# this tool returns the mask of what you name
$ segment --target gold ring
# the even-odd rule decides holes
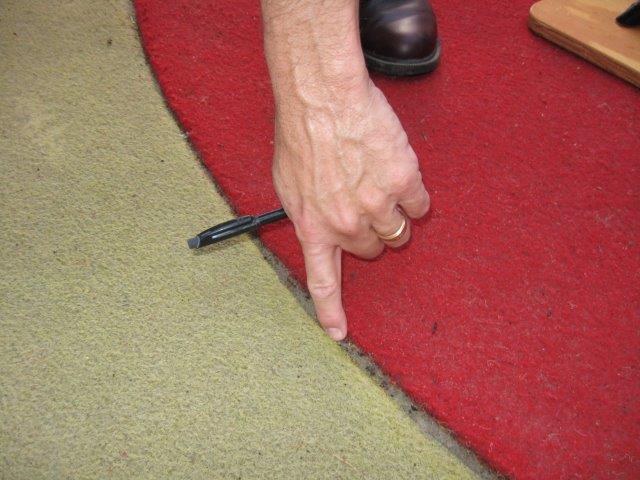
[[[402,236],[405,233],[407,225],[407,218],[403,213],[403,219],[402,223],[397,230],[393,233],[389,235],[383,235],[377,232],[376,233],[380,239],[384,241],[389,242],[396,240]]]

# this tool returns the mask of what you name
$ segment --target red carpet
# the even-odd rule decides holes
[[[640,93],[633,87],[532,35],[525,26],[530,0],[480,2],[436,0],[443,45],[443,64],[428,78],[405,81],[376,78],[400,117],[417,152],[433,202],[432,216],[415,226],[411,248],[371,263],[345,258],[344,293],[351,337],[409,394],[500,471],[520,479],[639,479],[640,467]],[[262,52],[258,1],[137,0],[136,7],[144,45],[165,96],[204,162],[240,213],[256,213],[278,206],[270,178],[273,102]],[[298,279],[303,280],[303,261],[290,225],[281,225],[266,231],[261,238],[284,262]]]

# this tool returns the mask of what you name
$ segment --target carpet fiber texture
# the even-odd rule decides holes
[[[371,263],[345,257],[344,295],[352,339],[370,354],[400,386],[500,470],[521,479],[600,478],[640,478],[640,171],[640,94],[635,88],[534,36],[525,26],[531,0],[477,2],[433,1],[439,17],[443,46],[443,64],[432,76],[409,80],[375,79],[399,115],[418,154],[433,203],[431,218],[416,225],[411,248]],[[270,179],[273,119],[272,99],[262,49],[258,1],[136,0],[137,16],[146,50],[166,98],[206,164],[240,213],[256,213],[278,206]],[[280,225],[263,232],[262,241],[280,257],[300,281],[304,282],[302,257],[290,225]]]
[[[246,479],[251,478],[377,478],[470,479],[474,476],[438,443],[422,435],[404,412],[322,332],[265,261],[256,245],[246,237],[216,250],[193,255],[184,242],[196,229],[232,214],[191,151],[156,88],[140,45],[128,1],[81,0],[58,2],[7,0],[0,2],[0,206],[0,479],[122,478]]]

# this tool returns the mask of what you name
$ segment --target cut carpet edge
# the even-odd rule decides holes
[[[396,404],[399,409],[411,419],[425,437],[435,440],[474,473],[484,480],[503,480],[509,478],[493,469],[474,451],[466,445],[448,428],[429,412],[425,410],[406,393],[386,374],[382,370],[369,355],[354,343],[347,340],[339,342],[341,348],[355,365],[366,373],[377,386]],[[252,235],[252,240],[276,274],[281,283],[288,289],[299,304],[315,320],[315,309],[310,296],[290,272],[280,259],[263,244],[257,236]]]
[[[453,432],[417,403],[397,385],[382,370],[368,354],[352,342],[345,340],[338,344],[354,364],[368,375],[372,380],[398,407],[406,415],[410,418],[424,436],[435,441],[442,446],[474,473],[484,480],[500,480],[509,478],[493,469],[471,449],[460,440]],[[153,79],[153,86],[162,99],[164,107],[180,130],[194,156],[216,192],[224,201],[235,215],[240,214],[229,197],[219,184],[213,174],[206,166],[201,154],[195,146],[175,111],[171,107],[161,87],[144,44],[133,0],[129,2],[130,15],[135,33],[144,56],[146,65]],[[250,233],[251,240],[261,253],[263,258],[271,267],[279,279],[309,316],[317,321],[314,305],[308,293],[285,265],[260,239],[258,235]]]
[[[154,90],[137,41],[134,56],[128,46],[135,33],[128,21],[116,26],[117,17],[107,7],[128,6],[127,1],[97,9],[80,3],[20,10],[8,20],[25,27],[25,35],[32,43],[12,39],[10,28],[0,32],[16,50],[19,65],[36,66],[74,58],[64,71],[79,75],[53,82],[47,74],[58,74],[60,68],[49,68],[32,83],[16,75],[6,91],[10,106],[4,112],[14,112],[13,99],[25,99],[27,109],[15,110],[17,126],[29,127],[27,114],[56,111],[42,123],[20,131],[18,146],[28,149],[27,157],[9,148],[10,163],[33,188],[6,189],[28,198],[15,200],[20,207],[41,203],[54,213],[37,216],[47,208],[17,208],[8,232],[25,233],[30,219],[41,219],[46,238],[64,237],[62,257],[52,258],[31,235],[29,245],[42,261],[35,262],[20,249],[5,260],[19,280],[28,277],[27,290],[9,289],[19,316],[9,315],[20,348],[1,350],[12,370],[0,380],[12,381],[15,388],[2,388],[11,409],[12,429],[1,428],[2,478],[47,478],[57,471],[60,476],[133,478],[176,476],[211,479],[211,472],[241,472],[243,478],[258,477],[261,467],[273,467],[271,478],[286,478],[282,467],[311,474],[313,466],[326,465],[313,476],[354,478],[358,466],[372,478],[386,470],[385,478],[416,478],[423,466],[432,478],[468,478],[468,469],[437,442],[422,436],[411,421],[310,321],[301,307],[273,277],[273,270],[259,260],[260,253],[246,238],[234,240],[210,256],[189,255],[182,240],[194,220],[231,215],[226,204],[209,189],[207,180]],[[68,313],[77,298],[89,296],[76,275],[92,252],[101,261],[94,286],[102,300]],[[263,292],[242,292],[224,302],[204,282],[225,289],[220,277],[244,286],[243,270],[263,277]],[[288,321],[289,339],[258,320],[260,315],[243,315],[243,300],[251,306],[274,306],[263,314],[279,322],[287,310],[298,313]],[[275,353],[274,365],[264,366],[263,338],[274,338],[296,348]],[[75,88],[80,83],[102,93],[91,110],[83,104],[88,95]],[[95,46],[112,49],[112,32],[115,64],[96,61]],[[262,389],[271,376],[297,389]],[[309,457],[299,456],[297,438],[311,439]],[[42,182],[35,166],[51,165],[52,181]],[[151,273],[159,271],[160,286],[145,287]],[[263,330],[234,331],[240,320]],[[344,411],[323,410],[342,397]],[[64,295],[53,295],[47,287],[54,283],[62,286]],[[221,357],[226,351],[238,368],[230,369]],[[143,184],[149,184],[150,201],[138,194]],[[325,404],[310,396],[298,398],[297,394],[315,391]],[[153,233],[148,242],[138,242],[140,231]],[[104,124],[116,134],[95,135]],[[92,167],[97,175],[87,175],[78,166]],[[24,308],[37,314],[22,322]],[[288,434],[278,434],[278,415]],[[10,254],[15,240],[3,236]],[[261,404],[254,390],[269,394]],[[60,321],[55,327],[49,317],[51,310]],[[237,378],[240,392],[226,379]],[[331,378],[324,392],[316,387]],[[265,451],[278,454],[263,461]],[[93,41],[86,42],[84,32],[91,32]],[[296,381],[294,374],[313,374]],[[35,294],[23,303],[25,291]],[[216,304],[226,316],[215,315]],[[319,364],[329,368],[319,376]],[[252,395],[255,402],[239,403]],[[141,258],[140,266],[127,260]],[[183,388],[197,383],[202,389]],[[87,221],[79,230],[77,219]],[[347,387],[346,379],[359,382]],[[78,248],[79,239],[89,248]],[[202,264],[213,268],[203,273]],[[177,413],[160,415],[168,409]]]

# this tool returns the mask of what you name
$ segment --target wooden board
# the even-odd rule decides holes
[[[615,23],[615,17],[624,11],[633,2],[630,0],[541,0],[531,7],[529,21],[530,28],[539,35],[569,50],[608,71],[640,87],[640,27],[624,28]]]

